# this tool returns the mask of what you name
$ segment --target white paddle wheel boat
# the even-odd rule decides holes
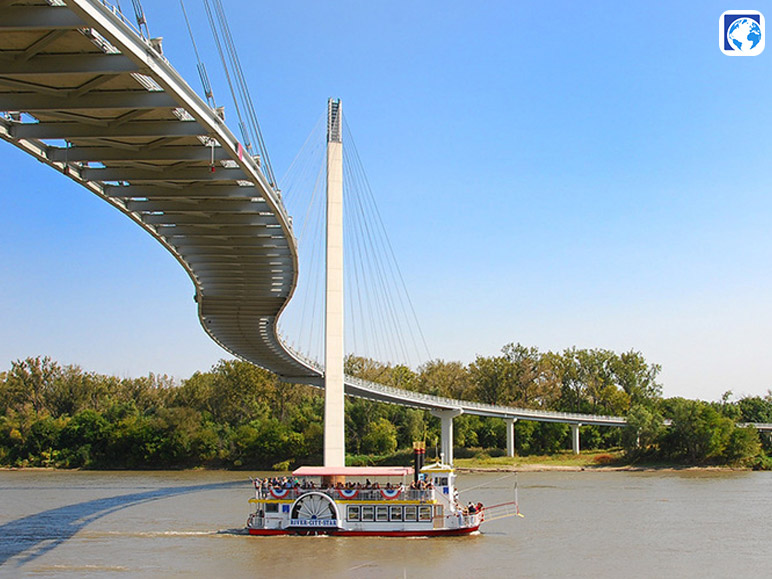
[[[486,508],[480,504],[464,506],[458,501],[453,467],[437,462],[420,468],[403,467],[302,467],[294,471],[292,477],[255,480],[256,495],[249,501],[256,507],[246,523],[250,535],[312,535],[410,537],[449,536],[465,535],[477,532],[485,518]]]

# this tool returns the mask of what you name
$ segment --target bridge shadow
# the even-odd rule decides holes
[[[95,520],[126,508],[152,501],[189,493],[243,486],[245,481],[232,481],[227,482],[171,487],[92,500],[56,508],[31,515],[12,521],[0,526],[0,567],[13,559],[12,565],[19,567],[39,557],[67,540]]]

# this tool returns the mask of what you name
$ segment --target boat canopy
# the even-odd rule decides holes
[[[334,467],[312,466],[304,466],[293,471],[293,476],[350,476],[373,477],[383,476],[387,477],[392,476],[408,476],[413,474],[413,467],[377,467],[373,466],[363,467]]]
[[[425,466],[420,469],[420,472],[453,472],[454,468],[450,465],[445,464],[438,462],[436,462]]]

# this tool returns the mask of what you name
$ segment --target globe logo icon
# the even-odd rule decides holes
[[[727,30],[727,38],[732,47],[737,50],[744,53],[751,53],[757,46],[762,38],[762,32],[758,23],[754,20],[746,17],[736,19]]]

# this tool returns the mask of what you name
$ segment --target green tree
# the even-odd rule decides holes
[[[72,416],[81,410],[87,407],[90,399],[90,380],[78,366],[65,366],[54,379],[46,395],[46,405],[52,415],[56,417],[67,415]]]
[[[581,412],[586,409],[585,386],[580,370],[579,355],[576,348],[571,348],[559,353],[549,352],[544,355],[544,362],[548,367],[557,380],[561,390],[561,394],[557,402],[557,410],[576,412]]]
[[[61,367],[47,356],[43,357],[38,356],[34,358],[30,357],[12,362],[11,367],[6,379],[6,395],[10,404],[18,408],[26,404],[30,404],[37,418],[46,408],[46,403],[54,386],[55,381],[60,377],[62,372]]]
[[[509,404],[512,398],[513,384],[513,366],[504,356],[490,357],[477,356],[476,360],[469,366],[470,378],[473,385],[476,399],[489,404],[499,404],[504,405]]]
[[[67,461],[67,466],[76,467],[89,467],[102,465],[105,461],[110,425],[102,415],[93,409],[85,409],[74,415],[67,423],[61,433],[60,442]]]
[[[635,453],[639,451],[647,451],[651,447],[657,443],[665,428],[662,415],[658,412],[642,404],[636,404],[630,408],[626,416],[628,427],[623,430],[623,445],[628,453]]]
[[[759,396],[749,396],[739,399],[736,404],[740,412],[740,416],[739,420],[742,422],[757,423],[772,423],[772,395],[768,395],[763,398]]]
[[[654,364],[648,364],[640,352],[631,350],[614,358],[611,363],[611,369],[614,375],[616,382],[629,397],[632,405],[650,405],[661,397],[663,387],[655,380],[661,371],[661,366]]]
[[[679,398],[667,400],[667,412],[672,421],[662,443],[671,456],[684,458],[691,463],[700,463],[720,457],[724,454],[730,439],[732,431],[735,427],[731,419],[724,417],[709,404],[704,402]]]
[[[384,418],[380,418],[368,425],[367,431],[362,440],[361,451],[367,454],[372,454],[383,455],[393,453],[397,447],[397,429],[391,422]]]
[[[211,408],[212,415],[216,422],[225,423],[234,426],[256,418],[268,416],[270,412],[266,395],[268,390],[272,388],[276,380],[275,376],[266,371],[250,363],[239,361],[226,361],[222,360],[211,370],[214,376],[209,404]]]
[[[460,362],[448,362],[438,359],[424,363],[418,370],[417,389],[422,392],[434,395],[459,399],[469,398],[471,391],[469,372]]]
[[[743,428],[735,427],[732,429],[723,457],[727,462],[732,464],[745,463],[761,454],[761,444],[759,434],[755,427],[749,426]]]
[[[560,384],[550,365],[545,362],[544,358],[535,347],[527,348],[519,343],[515,344],[510,343],[504,346],[502,353],[505,359],[511,364],[512,384],[512,398],[511,403],[516,406],[526,408],[548,408],[555,404],[560,395]]]

